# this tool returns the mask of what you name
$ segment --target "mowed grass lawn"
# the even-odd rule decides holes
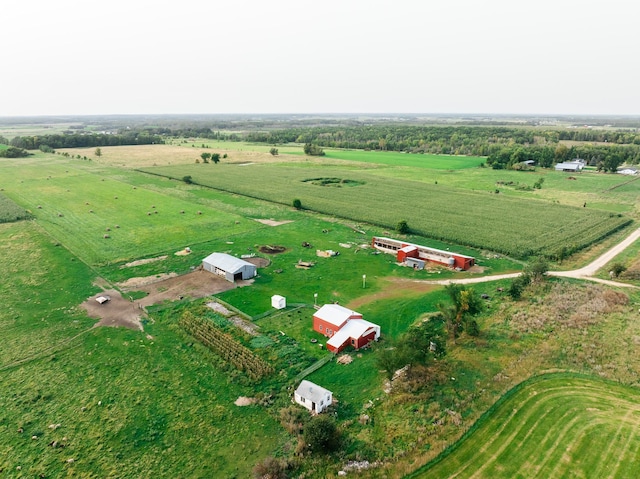
[[[4,299],[0,315],[0,468],[11,477],[63,477],[68,476],[108,478],[199,477],[247,478],[254,464],[288,440],[282,429],[267,411],[257,406],[237,407],[233,403],[238,396],[250,396],[255,392],[232,381],[218,368],[211,353],[183,334],[174,321],[160,319],[147,325],[144,332],[115,328],[91,328],[94,323],[78,306],[87,296],[96,292],[93,272],[62,247],[56,246],[33,221],[0,225],[0,296]]]
[[[637,465],[640,458],[640,393],[638,389],[599,379],[574,376],[567,374],[557,374],[534,378],[510,392],[481,418],[471,433],[454,446],[443,459],[407,477],[413,479],[453,477],[497,478],[538,477],[628,478],[637,476]]]

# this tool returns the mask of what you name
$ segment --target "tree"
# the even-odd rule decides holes
[[[462,330],[466,330],[468,334],[477,336],[479,332],[477,324],[471,324],[476,321],[472,318],[484,309],[484,306],[481,299],[473,289],[467,289],[462,285],[453,283],[444,287],[453,304],[449,305],[439,304],[437,306],[445,319],[449,333],[455,342],[456,338]]]
[[[293,202],[293,207],[299,210],[302,209],[302,204],[300,199],[294,199]]]
[[[96,148],[95,151],[95,156],[100,157],[102,156],[102,153],[101,148]]]
[[[311,156],[323,156],[326,154],[325,153],[322,148],[321,148],[317,145],[309,143],[305,143],[304,148],[304,153]]]
[[[614,278],[618,278],[623,272],[627,270],[627,268],[624,264],[617,262],[612,265],[611,269],[611,273]]]
[[[524,274],[528,276],[531,282],[539,282],[543,280],[547,273],[549,269],[549,265],[547,261],[544,257],[538,257],[535,261],[529,264],[524,270]]]
[[[193,182],[192,177],[191,175],[187,175],[182,178],[184,182],[188,184],[192,184]]]
[[[406,220],[402,220],[397,223],[395,230],[402,234],[406,234],[410,232],[410,229]]]
[[[330,416],[323,415],[313,417],[310,422],[305,426],[303,436],[305,442],[312,451],[322,453],[328,453],[334,451],[339,447],[340,439],[340,433],[335,422]]]
[[[216,164],[219,163],[220,159],[220,154],[218,153],[214,153],[212,154],[211,155],[211,159],[215,165]]]
[[[541,177],[534,183],[533,188],[536,189],[541,189],[545,179],[542,177]]]
[[[270,150],[270,154],[273,156],[278,156],[279,153],[277,148],[273,147]]]
[[[507,292],[511,298],[515,301],[520,299],[524,290],[530,281],[529,277],[525,275],[521,275],[513,280]]]
[[[204,163],[208,163],[209,158],[211,158],[211,153],[204,152],[200,155]]]

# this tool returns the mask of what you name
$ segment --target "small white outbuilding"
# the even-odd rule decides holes
[[[332,392],[307,380],[303,380],[295,391],[294,396],[295,402],[303,406],[312,412],[321,413],[332,404]]]
[[[286,298],[282,296],[278,295],[273,295],[271,298],[271,306],[276,309],[280,310],[286,308]]]

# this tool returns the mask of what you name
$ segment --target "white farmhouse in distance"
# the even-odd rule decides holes
[[[303,406],[312,412],[319,413],[323,412],[332,402],[332,392],[307,380],[303,380],[295,391],[294,396],[295,402]]]

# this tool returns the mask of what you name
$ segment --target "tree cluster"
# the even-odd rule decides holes
[[[311,156],[323,156],[326,154],[325,153],[322,148],[315,144],[310,143],[306,143],[304,146],[304,153]]]
[[[10,144],[13,146],[29,150],[37,149],[42,145],[47,145],[53,149],[107,146],[136,145],[147,144],[160,144],[164,143],[163,137],[141,133],[129,132],[121,134],[79,134],[79,133],[60,135],[60,134],[36,136],[18,136],[11,139]]]
[[[4,149],[0,149],[0,157],[9,158],[17,158],[26,157],[31,154],[25,149],[13,146],[9,146],[8,148]]]
[[[474,290],[459,284],[454,284],[446,285],[445,289],[451,301],[451,304],[437,304],[438,308],[445,320],[448,333],[454,342],[459,335],[464,331],[471,336],[479,336],[479,325],[474,317],[484,310],[484,304],[482,300]]]
[[[625,163],[632,164],[640,164],[640,146],[632,145],[623,146],[615,145],[604,146],[587,144],[568,147],[563,144],[552,146],[530,146],[514,145],[504,147],[488,156],[486,164],[495,169],[517,169],[516,166],[527,160],[533,160],[537,166],[548,168],[559,162],[570,161],[577,158],[584,159],[588,164],[606,172],[615,172],[619,166]]]
[[[445,326],[442,315],[438,315],[410,328],[396,343],[389,346],[381,343],[377,348],[376,360],[379,368],[386,371],[387,378],[391,379],[395,371],[407,365],[429,365],[434,359],[442,357],[446,354],[446,337]]]

